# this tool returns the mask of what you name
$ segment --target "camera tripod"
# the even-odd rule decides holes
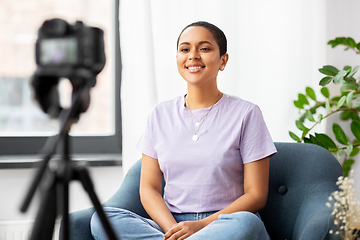
[[[90,91],[86,87],[82,87],[73,95],[72,106],[68,109],[63,109],[59,115],[60,125],[60,129],[59,134],[48,139],[43,150],[45,155],[25,197],[20,209],[23,213],[26,211],[34,195],[37,188],[40,183],[43,194],[32,231],[30,240],[51,240],[53,233],[58,212],[62,213],[62,231],[62,239],[69,239],[69,219],[68,215],[69,209],[69,183],[73,180],[79,180],[88,194],[101,220],[103,226],[110,240],[117,239],[103,210],[95,191],[88,171],[83,164],[73,162],[70,157],[70,140],[69,133],[72,124],[77,117],[78,108],[80,107],[82,95],[84,91]],[[61,160],[49,162],[58,145],[61,147]]]

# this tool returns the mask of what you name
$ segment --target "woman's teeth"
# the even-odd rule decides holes
[[[192,70],[197,69],[201,69],[203,67],[199,66],[195,66],[197,67],[188,67],[188,69]]]

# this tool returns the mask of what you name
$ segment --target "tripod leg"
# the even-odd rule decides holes
[[[40,240],[38,239],[47,240],[51,240],[52,238],[57,212],[56,181],[56,177],[51,175],[51,178],[46,182],[46,186],[44,190],[44,195],[39,209],[36,218],[32,231],[30,240]]]
[[[61,240],[68,240],[69,238],[69,215],[68,217],[69,211],[69,186],[68,182],[62,182],[59,186],[60,196],[62,196],[61,201],[63,202],[62,203],[58,205],[62,207],[61,212],[62,210],[62,233]]]
[[[97,211],[103,226],[110,240],[115,240],[117,239],[111,226],[106,216],[94,190],[94,187],[92,181],[86,168],[84,167],[78,167],[76,170],[77,176],[78,178],[81,182],[84,188],[88,193],[91,200],[96,210]]]

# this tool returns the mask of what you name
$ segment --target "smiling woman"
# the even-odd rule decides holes
[[[127,210],[115,208],[105,208],[110,220],[115,227],[115,231],[119,239],[138,239],[143,238],[175,240],[236,239],[263,240],[270,239],[257,212],[266,205],[268,191],[269,157],[277,153],[259,108],[253,103],[220,92],[217,85],[218,72],[224,70],[228,60],[228,54],[220,49],[226,49],[226,40],[224,33],[214,25],[206,22],[196,22],[187,26],[181,33],[178,40],[177,63],[178,71],[187,83],[187,93],[170,100],[157,104],[150,113],[145,130],[137,145],[138,150],[142,153],[142,159],[140,185],[140,196],[143,207],[152,219],[146,219]],[[96,212],[91,219],[91,230],[95,239],[107,238],[100,222],[99,216]],[[165,182],[164,194],[162,191],[163,178]],[[225,41],[218,41],[220,35]]]

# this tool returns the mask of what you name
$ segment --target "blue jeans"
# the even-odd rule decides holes
[[[252,213],[248,212],[236,212],[236,213],[220,215],[218,219],[199,231],[187,238],[187,240],[270,240],[270,239],[263,223],[259,217]],[[150,240],[164,240],[164,233],[160,227],[152,220],[144,218],[127,210],[117,208],[107,207],[104,210],[114,230],[116,235],[119,240],[139,240],[143,239]],[[103,240],[108,239],[105,231],[102,226],[100,219],[97,213],[94,213],[91,220],[91,233],[95,240]],[[213,211],[208,213],[194,213],[172,214],[177,222],[200,220],[214,213]]]

